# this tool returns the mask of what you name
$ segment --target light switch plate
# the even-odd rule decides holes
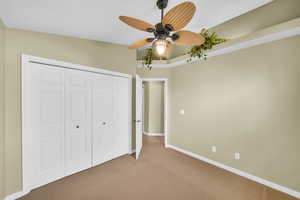
[[[215,152],[217,151],[216,146],[212,146],[212,152],[216,153]]]

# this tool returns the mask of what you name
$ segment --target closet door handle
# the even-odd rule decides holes
[[[102,125],[106,125],[106,122],[102,122]]]
[[[81,127],[78,125],[76,125],[77,130],[79,128]]]

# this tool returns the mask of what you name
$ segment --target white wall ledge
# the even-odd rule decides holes
[[[275,25],[261,30],[226,42],[217,46],[212,50],[207,52],[207,57],[210,57],[222,55],[234,52],[240,50],[260,45],[282,39],[287,38],[298,35],[300,35],[300,17],[277,25]],[[194,58],[188,63],[189,55],[184,55],[169,60],[157,61],[153,61],[152,68],[170,68],[185,64],[190,63],[196,62],[200,60],[199,58]],[[143,67],[142,61],[137,61],[138,67]]]

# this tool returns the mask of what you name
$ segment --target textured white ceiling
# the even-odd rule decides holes
[[[0,17],[8,27],[34,31],[64,35],[128,45],[136,40],[150,36],[150,34],[136,30],[124,24],[118,20],[118,15],[124,15],[142,19],[150,23],[156,24],[160,19],[160,12],[156,6],[156,0],[0,0]],[[203,27],[207,28],[212,27],[272,1],[273,0],[189,0],[196,4],[197,10],[195,15],[191,22],[185,29],[199,32]],[[169,0],[169,4],[167,10],[184,1],[185,0]]]

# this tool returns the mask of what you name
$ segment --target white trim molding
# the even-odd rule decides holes
[[[103,74],[107,75],[123,77],[128,78],[132,78],[132,75],[127,74],[98,68],[94,67],[87,66],[76,64],[60,61],[52,59],[37,57],[29,55],[22,54],[22,64],[30,62],[33,63],[42,64],[51,66],[64,68],[73,69],[90,72]]]
[[[142,81],[146,81],[147,83],[147,81],[156,82],[154,81],[161,82],[159,81],[163,82],[169,80],[166,78],[142,78]]]
[[[205,162],[220,168],[238,175],[251,180],[269,187],[287,194],[294,197],[299,198],[300,198],[300,192],[296,191],[269,181],[250,174],[242,171],[223,164],[205,157],[199,155],[189,151],[185,150],[173,145],[167,144],[167,146],[166,147],[174,150],[194,158]]]
[[[22,197],[28,194],[31,190],[23,190],[18,192],[17,192],[5,197],[4,200],[17,200],[17,199]]]
[[[143,131],[144,135],[151,136],[164,136],[164,133],[154,133],[144,132]]]

